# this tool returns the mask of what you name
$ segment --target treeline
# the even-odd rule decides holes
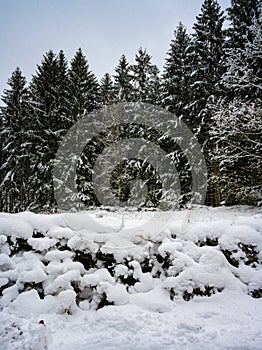
[[[56,208],[52,178],[53,163],[60,141],[72,125],[84,115],[98,108],[120,102],[144,102],[163,107],[183,120],[197,137],[203,148],[208,169],[208,189],[206,203],[210,205],[231,204],[257,204],[261,197],[261,36],[261,2],[257,0],[231,0],[231,7],[224,14],[216,0],[205,0],[193,26],[193,32],[190,36],[181,22],[177,27],[167,53],[166,61],[161,75],[157,66],[152,63],[152,58],[145,49],[140,48],[135,56],[134,64],[130,64],[124,54],[121,56],[112,77],[107,72],[99,82],[89,67],[87,59],[80,48],[69,63],[62,50],[57,54],[52,51],[47,52],[28,83],[19,68],[15,70],[8,81],[9,88],[3,91],[2,100],[4,105],[1,109],[0,130],[1,144],[0,211],[17,212],[25,210],[50,211]],[[89,197],[88,205],[99,205],[92,193]],[[224,23],[227,18],[229,26],[224,30]],[[87,192],[89,187],[84,185]]]

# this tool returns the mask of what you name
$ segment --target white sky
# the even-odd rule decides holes
[[[190,32],[196,16],[200,11],[203,0],[0,0],[0,45],[1,49],[0,62],[0,92],[1,96],[8,78],[18,65],[28,80],[35,71],[36,65],[40,63],[43,56],[50,48],[57,52],[62,48],[70,62],[77,49],[81,47],[86,55],[91,69],[99,79],[106,72],[113,73],[120,57],[124,52],[131,64],[139,47],[146,48],[149,54],[153,56],[153,61],[161,70],[175,29],[179,21],[186,25]],[[218,0],[223,10],[229,6],[230,0]]]

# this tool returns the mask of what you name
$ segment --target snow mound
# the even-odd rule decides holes
[[[107,348],[132,349],[155,349],[160,347],[169,350],[180,347],[190,349],[204,349],[215,348],[260,349],[262,338],[261,321],[262,271],[261,267],[262,253],[262,212],[257,208],[240,207],[232,208],[214,208],[199,207],[186,211],[173,212],[173,219],[157,234],[148,224],[144,230],[139,223],[148,220],[148,213],[125,213],[125,229],[119,229],[119,223],[123,222],[123,212],[94,211],[90,213],[43,215],[30,213],[10,214],[0,214],[0,306],[2,323],[0,333],[3,347],[13,349],[46,349],[57,350],[68,347],[72,349],[89,348],[91,344],[93,349]],[[241,317],[246,327],[242,327]]]
[[[17,214],[0,214],[0,282],[1,294],[0,307],[5,308],[17,305],[17,301],[34,291],[34,302],[42,311],[45,299],[52,297],[57,305],[56,311],[61,313],[61,304],[64,311],[72,314],[77,308],[90,309],[99,309],[107,305],[116,305],[135,304],[152,310],[167,311],[176,300],[183,299],[187,301],[197,296],[205,297],[228,291],[247,294],[258,299],[262,294],[262,271],[261,267],[262,249],[262,215],[259,210],[244,207],[236,208],[213,208],[200,207],[173,213],[173,220],[156,236],[154,230],[147,226],[146,230],[137,225],[138,221],[144,222],[148,213],[138,215],[125,213],[125,225],[128,229],[119,230],[117,223],[123,220],[123,213],[98,211],[90,213],[43,215],[26,212]],[[105,219],[109,219],[110,225],[105,226]],[[185,231],[185,216],[187,223]]]

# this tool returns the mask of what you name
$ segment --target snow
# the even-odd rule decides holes
[[[108,271],[109,270],[104,269],[100,269],[91,274],[85,275],[82,280],[82,286],[86,286],[90,285],[91,286],[95,286],[102,282],[107,282],[112,284],[116,283],[114,279]]]
[[[133,277],[139,281],[135,283],[134,288],[135,292],[141,293],[145,293],[149,291],[154,289],[154,280],[152,276],[148,271],[148,273],[144,273],[142,272],[140,264],[136,261],[132,261],[129,265],[133,267],[134,270]]]
[[[47,250],[51,247],[55,245],[58,241],[58,240],[54,238],[52,239],[45,237],[40,239],[34,238],[33,239],[32,237],[28,239],[28,243],[36,250],[40,251]]]
[[[0,329],[2,337],[2,346],[6,349],[44,349],[43,337],[39,337],[39,333],[46,334],[49,350],[75,349],[84,350],[88,349],[97,350],[103,349],[110,350],[120,349],[135,350],[155,350],[159,349],[172,350],[179,348],[188,349],[219,350],[223,349],[250,350],[260,349],[262,337],[261,322],[261,302],[256,299],[251,299],[247,296],[231,293],[214,295],[210,298],[199,298],[191,302],[178,301],[169,312],[157,312],[135,305],[109,306],[97,311],[78,311],[75,315],[56,314],[52,308],[52,301],[50,300],[48,305],[42,301],[42,310],[33,304],[37,301],[27,292],[27,303],[25,298],[15,305],[16,310],[23,307],[22,317],[5,311],[2,314]],[[40,327],[39,321],[44,320],[46,327]],[[31,315],[27,314],[30,309]]]
[[[123,305],[128,303],[129,301],[129,295],[126,290],[125,286],[120,284],[113,285],[107,282],[100,282],[98,287],[97,290],[100,294],[101,293],[105,292],[107,296],[108,301],[110,302],[114,302],[114,305]]]
[[[211,349],[260,350],[262,340],[262,300],[255,295],[262,287],[261,253],[262,249],[262,208],[244,207],[223,207],[217,208],[195,207],[188,210],[174,212],[158,234],[152,225],[154,213],[98,210],[76,214],[35,214],[27,212],[16,214],[0,214],[0,286],[2,295],[0,299],[0,342],[3,349],[44,349],[53,350],[68,349],[126,349],[153,349],[173,350],[178,348],[187,349]]]

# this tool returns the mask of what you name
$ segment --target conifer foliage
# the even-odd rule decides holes
[[[228,49],[225,61],[226,70],[220,81],[224,93],[213,106],[211,137],[215,146],[210,156],[217,165],[217,173],[213,175],[220,189],[221,200],[227,204],[235,204],[239,203],[256,204],[261,200],[262,159],[261,154],[262,148],[261,131],[262,127],[261,110],[261,91],[262,75],[261,66],[262,62],[261,43],[261,25],[256,17],[257,2],[246,1],[244,8],[241,8],[241,1],[232,1],[233,6],[229,13],[232,21],[228,32],[230,36],[230,41],[235,45]],[[236,34],[235,30],[241,22],[242,34],[241,30]],[[243,17],[243,13],[250,14]]]
[[[217,97],[217,85],[222,74],[223,40],[223,28],[224,17],[217,0],[205,0],[201,8],[201,12],[196,18],[196,22],[193,27],[193,55],[192,64],[193,68],[191,86],[192,92],[190,108],[193,130],[197,133],[199,140],[202,144],[206,142],[208,138],[209,116],[207,105],[208,99]]]
[[[33,77],[29,87],[30,97],[31,112],[34,117],[34,134],[36,138],[35,143],[35,148],[36,160],[34,168],[34,200],[31,204],[32,209],[38,210],[39,209],[51,210],[55,205],[52,181],[52,164],[58,147],[58,143],[65,132],[68,121],[66,113],[67,90],[67,85],[65,79],[67,72],[67,64],[64,56],[61,51],[58,57],[53,51],[49,51],[44,57],[41,63],[37,68],[36,73]]]
[[[231,0],[231,4],[224,15],[217,0],[203,0],[201,10],[193,26],[193,31],[191,35],[181,22],[177,26],[167,54],[162,75],[147,50],[140,47],[131,64],[123,53],[112,75],[106,73],[99,82],[89,66],[88,60],[80,47],[69,63],[62,49],[57,55],[51,50],[46,53],[28,84],[19,67],[13,72],[2,95],[2,105],[0,109],[0,211],[17,212],[25,210],[48,211],[56,210],[57,204],[55,200],[53,185],[53,167],[59,144],[69,129],[85,115],[98,108],[106,109],[109,105],[121,102],[140,102],[161,106],[178,117],[197,137],[204,153],[208,169],[208,197],[206,203],[211,205],[230,204],[257,204],[262,199],[261,172],[261,68],[262,64],[261,49],[261,0]],[[190,197],[191,170],[185,158],[176,145],[164,139],[162,133],[151,135],[140,125],[117,125],[107,129],[88,143],[79,158],[76,181],[81,198],[86,205],[100,205],[92,187],[92,166],[103,149],[124,137],[147,138],[163,149],[169,157],[177,161],[176,165],[185,197]],[[156,206],[161,194],[161,184],[155,171],[148,162],[138,159],[123,159],[113,170],[111,182],[113,192],[126,201],[130,193],[130,183],[134,180],[141,180],[150,187],[145,203]]]
[[[133,95],[133,89],[132,82],[131,69],[130,64],[129,64],[125,55],[122,55],[119,60],[119,62],[115,70],[114,81],[115,79],[115,88],[117,99],[120,101],[124,101],[128,102],[132,101]]]
[[[174,33],[174,37],[171,42],[169,51],[167,53],[166,62],[164,66],[162,93],[162,104],[166,109],[179,117],[190,126],[192,126],[188,118],[188,105],[190,101],[191,92],[191,88],[190,86],[192,70],[191,66],[192,52],[192,44],[190,36],[187,34],[185,26],[180,22]]]
[[[261,2],[258,0],[231,0],[231,5],[228,11],[228,19],[230,22],[230,26],[228,30],[229,44],[229,48],[233,49],[238,48],[243,50],[245,46],[246,42],[252,42],[254,38],[255,32],[251,29],[255,21],[261,24]]]
[[[100,82],[100,94],[101,102],[102,106],[108,105],[114,102],[116,98],[116,94],[113,81],[112,78],[109,73],[105,73]]]
[[[16,68],[8,82],[10,88],[5,90],[2,99],[6,106],[1,109],[1,155],[2,159],[1,170],[1,198],[2,210],[9,212],[15,212],[26,209],[30,202],[30,175],[32,158],[30,121],[28,114],[28,91],[26,87],[26,80],[19,68]],[[22,205],[18,206],[20,202]]]
[[[152,57],[148,54],[146,50],[139,48],[138,52],[135,57],[135,64],[131,66],[133,86],[134,86],[134,94],[133,99],[136,101],[145,102],[154,104],[158,104],[159,100],[159,91],[160,83],[158,75],[159,71],[156,65],[152,64],[151,59]]]
[[[85,56],[80,48],[76,53],[72,60],[68,73],[69,100],[68,100],[70,111],[71,116],[74,122],[75,121],[79,120],[82,116],[91,111],[95,108],[99,106],[99,85],[95,76],[89,69],[89,65]]]

